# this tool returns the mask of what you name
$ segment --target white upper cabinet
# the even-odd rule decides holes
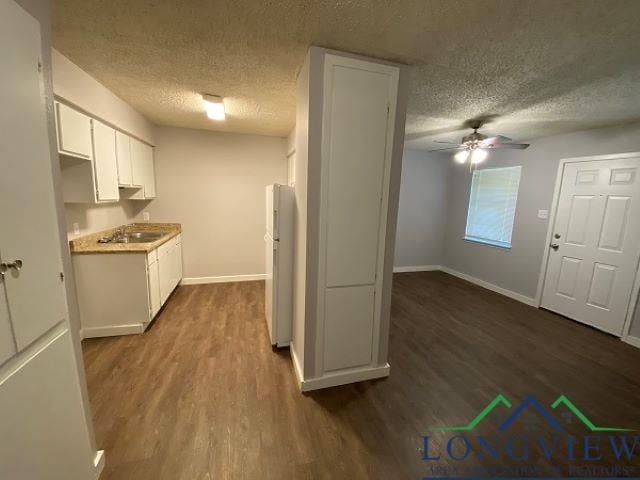
[[[91,118],[61,103],[56,103],[57,137],[59,153],[86,159],[90,159],[92,155]]]
[[[91,203],[118,202],[121,197],[120,187],[131,190],[122,194],[122,198],[148,200],[156,197],[153,151],[153,147],[85,115],[64,104],[56,102],[56,119],[58,146],[60,156],[64,199],[65,203]]]
[[[128,198],[133,199],[151,199],[156,197],[153,152],[152,147],[137,140],[132,138],[131,141],[131,155],[132,177],[134,185],[142,185],[141,190]]]
[[[133,186],[131,162],[131,140],[129,136],[121,132],[117,131],[116,134],[116,151],[117,157],[118,179],[119,185],[124,187]]]
[[[96,202],[114,202],[119,200],[118,179],[118,171],[116,149],[116,133],[114,129],[98,121],[93,121],[93,140],[94,160],[95,188]]]

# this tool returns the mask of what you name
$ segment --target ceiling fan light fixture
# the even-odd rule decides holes
[[[457,152],[454,157],[456,161],[457,162],[463,164],[465,163],[468,158],[470,153],[467,149]]]
[[[480,163],[486,159],[488,155],[488,151],[478,148],[474,149],[471,153],[471,162],[472,164],[476,164]]]
[[[226,116],[225,112],[225,108],[222,97],[208,94],[202,94],[203,105],[208,118],[214,120],[224,120]]]

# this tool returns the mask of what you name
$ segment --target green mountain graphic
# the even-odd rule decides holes
[[[487,416],[500,404],[504,404],[507,408],[511,408],[512,404],[501,394],[499,394],[466,426],[454,427],[440,427],[432,428],[432,430],[437,431],[466,431],[471,430],[475,427]]]
[[[613,431],[633,431],[633,429],[620,428],[608,427],[599,427],[594,425],[589,418],[580,411],[565,395],[561,395],[552,405],[552,408],[555,409],[560,405],[564,405],[579,419],[592,431],[600,432]]]

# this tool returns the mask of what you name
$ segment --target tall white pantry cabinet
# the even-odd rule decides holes
[[[0,2],[0,63],[3,69],[0,96],[3,107],[0,112],[0,216],[2,223],[0,230],[0,479],[57,480],[84,480],[97,478],[103,461],[102,452],[94,451],[91,428],[87,421],[87,407],[83,402],[82,387],[77,358],[79,346],[73,339],[70,329],[61,256],[60,234],[56,212],[45,98],[45,84],[39,22],[11,0]]]
[[[312,47],[298,79],[298,99],[296,135],[296,248],[293,353],[294,365],[303,391],[386,376],[390,373],[387,358],[392,267],[404,128],[406,95],[404,67],[393,63]]]

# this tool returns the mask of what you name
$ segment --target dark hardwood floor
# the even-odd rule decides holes
[[[288,350],[271,351],[263,314],[263,282],[180,286],[152,326],[144,335],[85,340],[83,346],[98,446],[106,450],[106,465],[101,479],[234,479],[418,479],[433,475],[432,465],[509,465],[507,458],[489,461],[470,456],[466,463],[445,460],[445,444],[452,432],[433,432],[432,427],[467,424],[499,393],[517,405],[531,393],[547,408],[562,393],[597,425],[640,428],[640,350],[607,335],[554,314],[528,306],[440,272],[397,274],[394,279],[390,349],[391,376],[387,379],[338,387],[303,395],[298,391]],[[443,454],[440,462],[422,460],[423,434],[431,437],[432,454]],[[541,459],[533,454],[531,464],[568,466],[571,462]],[[479,425],[475,433],[496,432],[494,420]],[[580,423],[571,425],[566,430],[582,435]],[[590,465],[611,465],[608,456]],[[518,431],[532,432],[532,425],[520,425]]]

